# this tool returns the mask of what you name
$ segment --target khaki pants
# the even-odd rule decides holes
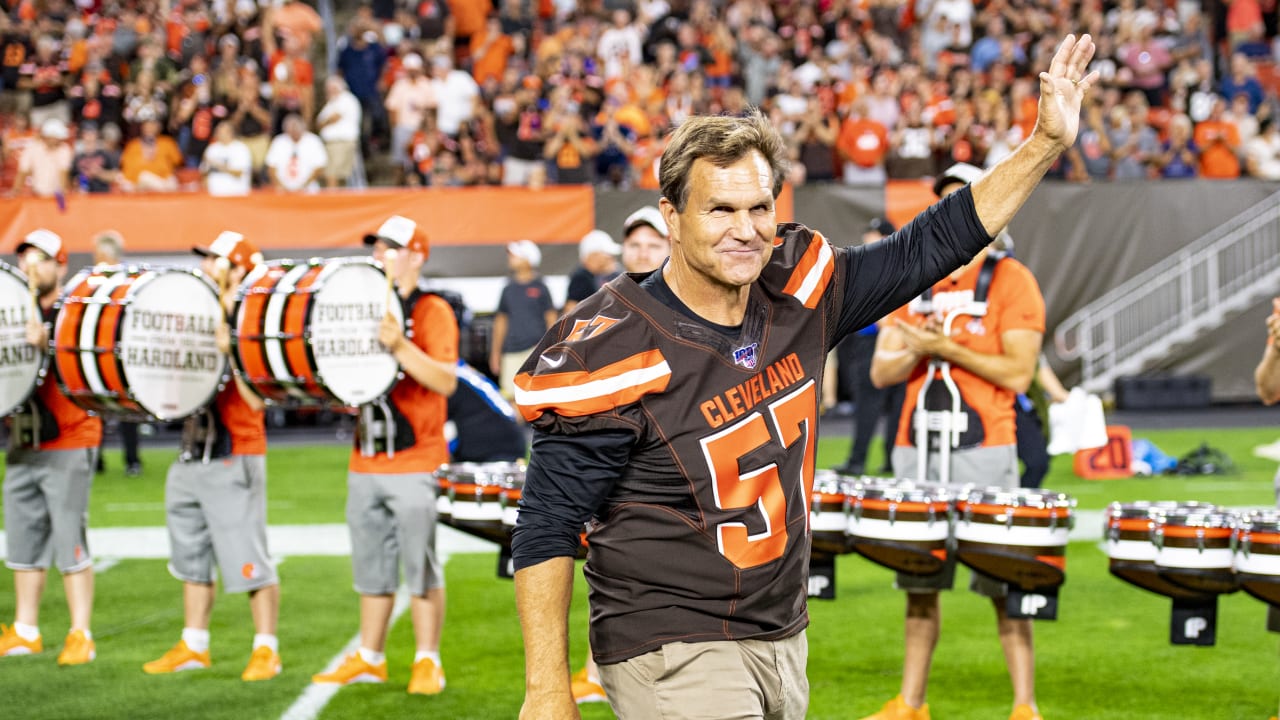
[[[677,642],[669,643],[654,651],[619,663],[600,666],[600,679],[618,720],[802,720],[806,715],[809,690],[806,674],[807,636],[802,632],[792,637],[777,641],[754,640],[689,643]]]
[[[530,350],[502,354],[500,362],[499,386],[501,394],[508,399],[514,399],[514,378],[529,356]]]

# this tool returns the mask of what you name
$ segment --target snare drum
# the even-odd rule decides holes
[[[847,535],[849,491],[852,483],[844,477],[830,470],[816,470],[810,510],[810,526],[812,533],[812,546],[815,551],[830,553],[846,553],[849,548]]]
[[[930,575],[941,571],[946,564],[951,525],[952,495],[945,487],[938,485],[916,485],[910,482],[896,482],[867,478],[868,482],[857,483],[853,490],[848,531],[855,551],[876,563],[897,571],[913,575]]]
[[[29,344],[26,338],[26,327],[31,317],[39,317],[25,276],[18,268],[0,261],[0,415],[8,415],[18,410],[31,396],[39,379],[44,372],[47,355],[44,348],[38,348]]]
[[[1236,543],[1234,564],[1241,587],[1251,595],[1274,606],[1280,606],[1280,512],[1270,510],[1250,513],[1242,518],[1236,531]]]
[[[383,269],[370,258],[352,257],[304,262],[275,261],[259,265],[245,278],[238,293],[232,354],[242,377],[267,401],[294,406],[336,406],[355,407],[375,400],[389,392],[399,377],[399,364],[378,340],[380,324],[388,311],[404,326],[403,310],[397,294],[388,305],[387,281]]]
[[[90,411],[126,417],[179,420],[208,405],[225,380],[226,363],[216,344],[215,331],[223,316],[216,290],[198,270],[118,266],[83,270],[67,284],[58,309],[54,332],[54,364],[63,392],[80,407]]]
[[[1155,564],[1161,577],[1187,589],[1202,594],[1219,594],[1233,592],[1239,588],[1234,574],[1232,540],[1239,519],[1235,513],[1197,504],[1179,506],[1159,515],[1153,529],[1153,539],[1157,549]]]
[[[505,462],[489,463],[454,463],[442,467],[438,473],[448,484],[447,496],[449,500],[450,516],[447,520],[448,524],[482,538],[501,543],[509,542],[507,527],[503,525],[504,511],[502,496],[504,490],[515,485],[516,480],[522,487],[525,469],[523,463]]]
[[[1068,495],[1047,490],[987,488],[973,491],[957,502],[955,534],[959,561],[982,573],[1025,590],[1047,590],[1061,585],[1065,579],[1065,551],[1073,521],[1072,510],[1077,502]]]
[[[1106,550],[1109,559],[1109,570],[1112,575],[1136,586],[1161,595],[1173,598],[1190,598],[1203,596],[1167,580],[1160,576],[1155,564],[1158,549],[1154,543],[1153,532],[1159,518],[1179,505],[1175,502],[1155,502],[1140,501],[1131,503],[1111,503],[1104,513]]]

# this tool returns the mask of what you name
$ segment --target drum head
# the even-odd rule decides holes
[[[1273,606],[1280,607],[1280,577],[1274,576],[1249,573],[1238,573],[1241,588],[1250,595]]]
[[[853,539],[852,547],[857,553],[882,566],[905,574],[921,576],[932,575],[941,571],[945,566],[945,551],[925,543],[915,543],[858,537]]]
[[[334,263],[323,272],[310,312],[309,336],[317,374],[326,389],[347,406],[355,407],[375,400],[389,392],[398,379],[399,364],[378,340],[378,328],[388,310],[404,328],[403,308],[395,295],[389,305],[386,277],[380,268],[364,260],[357,262]],[[420,328],[417,332],[429,332],[428,328]]]
[[[997,580],[1017,586],[1025,591],[1045,590],[1062,585],[1065,579],[1063,570],[1025,554],[985,543],[980,546],[961,542],[957,552],[958,560],[969,567],[992,577]]]
[[[1109,565],[1109,570],[1112,575],[1131,584],[1148,591],[1164,596],[1177,599],[1206,598],[1205,594],[1193,591],[1171,582],[1161,577],[1152,562],[1140,562],[1134,561],[1112,560]]]
[[[26,325],[36,311],[25,277],[16,268],[0,262],[0,415],[8,415],[29,398],[40,374],[46,354],[43,349],[32,346],[26,341]]]
[[[136,287],[130,291],[119,338],[119,355],[125,381],[136,402],[157,419],[168,421],[181,419],[209,404],[222,382],[226,368],[225,359],[217,349],[215,331],[222,317],[222,311],[213,287],[196,275],[180,270],[152,271],[150,278],[140,278]]]

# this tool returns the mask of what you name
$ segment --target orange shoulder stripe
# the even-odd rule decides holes
[[[515,378],[515,401],[525,419],[531,421],[550,411],[568,417],[576,417],[605,412],[634,402],[647,394],[666,390],[672,370],[659,349],[653,349],[639,353],[595,371],[577,371],[537,375],[522,373]]]
[[[794,296],[807,308],[814,310],[826,290],[834,271],[834,254],[828,242],[820,233],[815,232],[809,246],[795,267],[783,292]]]

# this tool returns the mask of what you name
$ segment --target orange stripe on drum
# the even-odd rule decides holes
[[[1035,560],[1054,567],[1065,572],[1066,559],[1065,555],[1036,555]]]
[[[945,512],[950,504],[946,502],[923,502],[905,501],[901,502],[885,500],[864,498],[855,502],[864,509],[888,511],[892,509],[901,512]]]
[[[1162,532],[1165,537],[1194,539],[1198,538],[1213,539],[1229,539],[1234,532],[1232,528],[1208,528],[1193,526],[1171,525],[1162,525]]]
[[[1018,517],[1052,519],[1053,518],[1066,518],[1070,516],[1070,511],[1064,508],[1041,508],[960,502],[955,506],[958,512],[970,512],[983,515],[1010,515]]]

